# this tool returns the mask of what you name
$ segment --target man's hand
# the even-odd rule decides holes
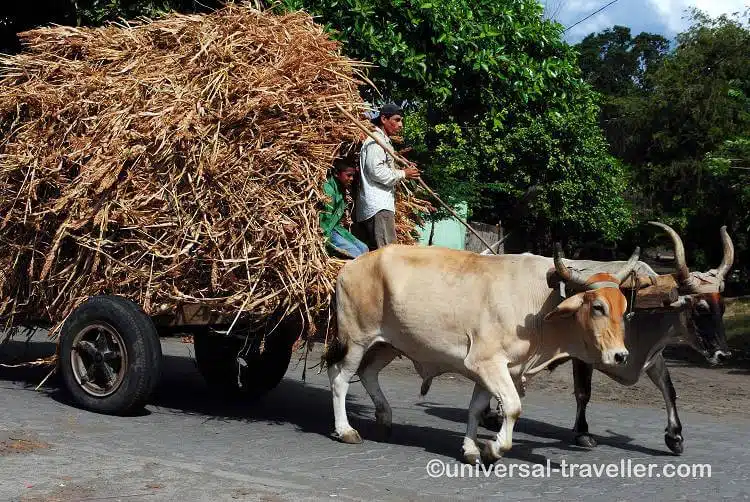
[[[418,169],[413,166],[409,166],[411,167],[406,167],[404,170],[406,179],[417,179],[420,177],[420,173]]]

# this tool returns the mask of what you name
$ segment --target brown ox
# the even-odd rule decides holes
[[[522,409],[518,389],[524,376],[536,374],[558,358],[573,357],[589,362],[615,366],[626,363],[628,355],[625,346],[623,316],[627,308],[627,301],[618,286],[634,267],[638,257],[638,249],[623,269],[614,274],[597,274],[581,285],[562,262],[558,245],[554,259],[528,255],[481,256],[475,253],[442,248],[392,245],[359,257],[343,266],[337,280],[336,293],[338,335],[324,356],[331,384],[335,425],[334,437],[346,443],[361,443],[360,435],[348,422],[345,400],[351,378],[357,373],[375,405],[377,423],[390,428],[391,410],[378,384],[378,372],[400,353],[412,360],[425,381],[445,372],[462,374],[476,383],[471,400],[463,448],[465,461],[475,464],[485,452],[489,461],[496,460],[512,447],[512,431]],[[488,403],[491,395],[501,402],[506,418],[495,440],[482,453],[477,446],[476,438],[479,416]],[[564,299],[547,285],[546,272],[553,265],[562,278],[583,291]]]

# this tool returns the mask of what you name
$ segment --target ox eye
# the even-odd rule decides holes
[[[592,305],[592,307],[595,314],[596,315],[605,315],[605,309],[603,305],[596,303]]]

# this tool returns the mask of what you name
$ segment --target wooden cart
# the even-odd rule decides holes
[[[175,312],[148,316],[141,306],[124,297],[108,295],[97,295],[89,298],[69,314],[60,328],[55,363],[63,385],[77,405],[94,412],[117,415],[133,413],[146,404],[160,381],[162,370],[162,355],[160,337],[183,333],[193,335],[197,366],[207,383],[218,390],[252,399],[259,397],[276,387],[288,369],[294,345],[300,334],[301,329],[298,321],[269,315],[266,329],[260,329],[240,320],[213,314],[206,306],[186,305]],[[23,322],[28,328],[39,328],[42,324]]]

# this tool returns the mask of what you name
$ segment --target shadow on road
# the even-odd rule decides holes
[[[514,437],[514,443],[527,445],[531,449],[539,447],[552,447],[567,451],[584,451],[588,449],[575,445],[572,430],[522,416],[516,424],[514,431],[523,433],[531,436],[553,440],[553,442],[547,441],[539,442],[519,440]],[[607,430],[609,436],[594,435],[599,444],[622,450],[654,456],[674,456],[666,449],[662,451],[638,445],[633,443],[634,438]],[[460,408],[441,406],[429,403],[421,403],[427,414],[451,421],[458,422],[466,422],[467,410]],[[512,457],[513,449],[508,456]],[[529,460],[537,463],[538,460]]]
[[[155,412],[194,415],[204,417],[206,421],[240,421],[249,423],[292,424],[299,432],[319,434],[328,437],[333,427],[330,390],[286,377],[272,392],[255,401],[219,393],[208,387],[196,369],[194,360],[189,357],[164,355],[162,380],[142,416]],[[514,437],[514,447],[505,457],[524,461],[543,464],[548,460],[544,455],[534,453],[535,449],[552,447],[567,451],[582,451],[573,442],[573,436],[570,430],[521,416],[515,430],[548,441],[531,441]],[[421,448],[430,453],[459,459],[463,433],[437,427],[399,423],[395,416],[391,437],[385,442],[399,445]],[[373,406],[368,397],[351,396],[346,404],[352,426],[357,428],[365,441],[379,441],[381,435],[375,424]],[[50,368],[0,368],[0,382],[13,382],[32,392],[47,375]],[[7,362],[23,351],[23,361],[54,354],[55,345],[50,343],[36,343],[29,345],[22,342],[11,342],[11,347],[4,346],[1,361]],[[660,451],[632,444],[633,438],[612,433],[608,437],[596,436],[600,444],[624,450],[656,456],[670,455],[665,451]],[[448,421],[465,423],[467,410],[463,408],[447,407],[438,403],[422,402],[414,405],[423,407],[427,414]],[[57,375],[53,375],[41,389],[51,398],[66,405],[75,406],[62,389]],[[494,431],[483,435],[480,430],[480,439],[494,440]],[[294,368],[294,359],[289,371],[302,371]]]
[[[54,355],[56,348],[56,343],[42,342],[28,343],[20,341],[10,341],[0,346],[0,363],[10,365],[25,363]],[[23,384],[24,388],[34,389],[47,375],[52,367],[30,367],[8,368],[0,366],[0,381],[5,381]],[[52,376],[45,384],[45,388],[56,385],[56,376]]]
[[[206,421],[239,421],[247,423],[262,423],[274,425],[291,424],[300,432],[317,434],[328,437],[333,428],[330,390],[287,377],[272,391],[262,398],[254,401],[226,395],[208,387],[199,373],[191,357],[164,355],[162,379],[145,410],[139,414],[161,413],[200,416]],[[460,450],[463,434],[437,428],[395,423],[388,443],[420,447],[433,454],[455,457]],[[365,441],[378,441],[380,432],[374,424],[374,409],[369,397],[350,396],[346,405],[352,427],[357,428]],[[0,368],[0,382],[10,382],[32,392],[48,373],[50,368]],[[34,343],[30,349],[22,342],[10,342],[19,346],[4,347],[0,361],[6,363],[21,351],[25,352],[23,361],[54,354],[54,344]],[[76,407],[64,390],[57,375],[53,375],[40,390],[50,398],[67,406]],[[295,359],[290,365],[290,371],[294,371]],[[342,448],[357,448],[357,446],[342,445]]]

